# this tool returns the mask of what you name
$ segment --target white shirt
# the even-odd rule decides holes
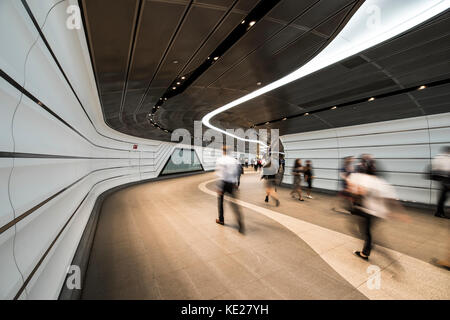
[[[237,183],[237,178],[239,174],[239,164],[237,160],[230,156],[226,155],[227,156],[223,156],[216,161],[216,175],[222,180],[226,182],[233,183]]]
[[[389,210],[386,199],[396,199],[397,197],[395,190],[392,186],[383,179],[375,176],[361,173],[351,173],[348,180],[352,187],[361,187],[365,190],[365,194],[363,196],[362,206],[364,206],[360,209],[369,214],[382,218],[386,218],[389,212]]]
[[[439,173],[448,175],[450,172],[450,155],[446,154],[438,154],[432,161],[432,170]]]
[[[279,167],[278,159],[275,158],[271,159],[270,158],[267,160],[264,159],[262,164],[263,164],[262,176],[269,175],[275,175],[278,173]],[[268,167],[264,167],[268,161],[269,163],[270,161],[270,166]]]

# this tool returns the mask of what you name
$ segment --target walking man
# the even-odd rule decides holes
[[[219,217],[215,222],[219,224],[224,225],[224,211],[223,206],[224,196],[227,192],[233,199],[235,196],[235,192],[237,188],[238,178],[240,174],[240,165],[238,161],[234,158],[227,154],[227,147],[223,145],[223,156],[217,160],[216,165],[216,174],[219,178],[218,187],[218,205]],[[236,217],[239,227],[239,232],[244,234],[244,227],[239,207],[235,202],[229,201],[232,207]]]

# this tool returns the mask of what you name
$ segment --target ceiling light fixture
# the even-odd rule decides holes
[[[175,64],[178,64],[180,62],[177,60],[173,60],[174,65]]]
[[[337,106],[333,106],[332,108],[331,106],[331,110],[333,110],[337,109]]]
[[[284,121],[288,119],[286,117],[281,120]]]
[[[245,23],[245,20],[244,20],[240,23],[243,24]]]
[[[217,56],[213,58],[215,59],[214,60],[216,61],[220,58]]]
[[[261,82],[257,82],[257,86],[261,86],[262,83]]]
[[[164,99],[166,102],[167,98],[167,97],[165,97]]]
[[[172,87],[173,90],[177,90],[176,89],[175,85],[174,87]]]
[[[182,83],[180,82],[175,83],[178,85],[179,85]]]
[[[243,141],[252,142],[265,146],[262,141],[242,138],[217,127],[213,126],[210,122],[213,117],[223,112],[294,81],[302,78],[370,48],[397,36],[432,18],[448,9],[449,5],[448,1],[442,0],[416,1],[408,1],[394,2],[382,0],[367,0],[362,4],[335,38],[317,55],[307,63],[291,73],[267,85],[222,106],[206,114],[202,119],[203,124],[208,127],[224,134]],[[376,29],[367,27],[367,13],[373,5],[379,7],[382,12],[390,12]]]
[[[418,90],[422,90],[426,88],[426,87],[427,86],[423,85],[419,87]]]
[[[310,114],[308,112],[304,114],[304,116],[308,116]]]
[[[250,21],[249,23],[249,27],[253,27],[251,26],[255,25],[256,21]]]
[[[184,80],[187,78],[184,76],[182,76],[181,79]]]
[[[370,102],[376,100],[374,99],[376,98],[372,97],[367,100]]]

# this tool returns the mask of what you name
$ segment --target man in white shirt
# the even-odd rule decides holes
[[[386,219],[390,212],[390,206],[393,201],[397,197],[394,188],[384,180],[376,176],[374,161],[372,158],[368,163],[366,170],[359,173],[351,173],[347,179],[348,189],[354,199],[352,211],[351,209],[352,214],[360,216],[359,227],[364,236],[364,246],[362,251],[355,251],[354,254],[363,259],[368,261],[372,247],[371,227],[374,221],[374,217]]]
[[[219,217],[215,222],[219,224],[224,225],[224,217],[223,202],[225,193],[227,193],[234,198],[240,172],[240,165],[238,161],[232,157],[227,154],[227,148],[225,145],[223,148],[223,156],[216,161],[216,174],[219,178],[218,187],[218,205]],[[239,226],[239,232],[244,233],[244,227],[239,207],[236,203],[230,202],[237,219]]]

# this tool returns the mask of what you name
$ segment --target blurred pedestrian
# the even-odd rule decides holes
[[[301,159],[296,159],[292,170],[293,182],[293,188],[291,192],[291,196],[295,199],[295,194],[298,194],[299,198],[300,201],[304,201],[303,197],[302,196],[301,184],[303,171],[303,167],[301,161]]]
[[[307,160],[306,163],[306,165],[304,169],[304,177],[305,181],[307,184],[307,193],[306,197],[310,199],[312,199],[311,193],[312,189],[312,180],[314,179],[314,175],[313,171],[312,164],[311,160]]]
[[[271,159],[270,154],[268,159],[264,161],[264,165],[262,169],[262,174],[261,179],[265,179],[265,185],[266,193],[265,202],[269,202],[269,196],[275,200],[276,206],[280,206],[280,202],[276,193],[276,179],[279,168],[279,163],[277,159]]]
[[[351,174],[355,172],[354,161],[354,156],[348,156],[343,159],[343,163],[339,171],[340,183],[340,190],[338,193],[338,200],[336,206],[339,208],[336,211],[344,210],[349,211],[351,210],[352,202],[352,198],[350,193],[349,193],[347,180]]]
[[[241,165],[236,159],[232,157],[227,154],[227,148],[225,145],[223,148],[223,156],[217,160],[216,165],[216,174],[219,178],[218,187],[218,205],[219,217],[215,222],[219,224],[224,225],[224,211],[223,206],[224,196],[227,192],[232,198],[235,198],[235,192],[237,187],[238,179],[240,172]],[[241,213],[238,205],[232,201],[230,201],[230,205],[231,205],[235,214],[239,227],[239,232],[244,233],[244,226]]]
[[[431,171],[431,179],[440,182],[440,193],[437,205],[437,209],[435,215],[436,217],[445,218],[450,218],[445,215],[445,204],[447,199],[447,195],[450,189],[450,146],[445,146],[447,147],[442,148],[442,153],[433,158],[432,162]]]
[[[237,184],[237,188],[241,187],[240,186],[240,183],[241,175],[244,174],[244,169],[242,164],[240,163],[238,163],[238,169]]]
[[[359,228],[364,237],[364,245],[362,251],[355,251],[354,254],[363,259],[368,261],[372,247],[372,238],[371,229],[377,218],[387,218],[390,211],[390,206],[394,203],[396,196],[394,188],[381,178],[376,176],[375,165],[373,158],[365,158],[364,167],[364,172],[353,173],[347,178],[348,189],[354,199],[351,214],[359,216]]]

